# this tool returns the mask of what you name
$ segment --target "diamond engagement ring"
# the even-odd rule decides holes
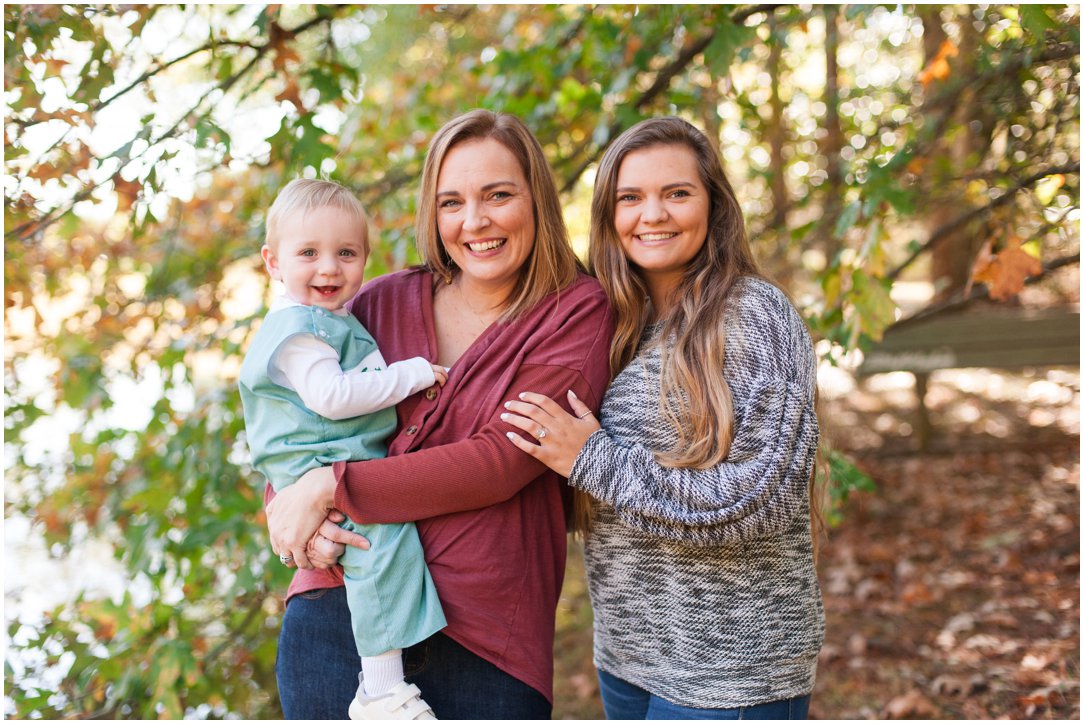
[[[544,427],[540,427],[536,433],[535,437],[540,440],[546,437],[548,431]]]
[[[293,563],[294,559],[292,555],[281,554],[279,557],[281,564],[288,566]]]

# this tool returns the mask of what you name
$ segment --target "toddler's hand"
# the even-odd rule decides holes
[[[444,386],[448,378],[448,370],[443,366],[431,363],[432,368],[436,379],[436,383],[441,386]]]

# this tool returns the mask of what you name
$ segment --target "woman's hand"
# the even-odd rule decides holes
[[[370,546],[368,540],[356,533],[345,530],[337,525],[346,519],[346,515],[336,509],[331,509],[327,517],[309,542],[307,549],[308,560],[317,569],[329,569],[338,563],[339,559],[343,554],[347,545],[351,545],[363,550],[368,550]]]
[[[567,478],[571,472],[576,457],[588,439],[600,426],[591,411],[570,389],[566,395],[575,416],[569,414],[550,398],[536,393],[527,392],[519,394],[519,401],[506,401],[505,406],[510,412],[501,415],[501,419],[528,433],[538,440],[538,444],[531,443],[516,433],[508,432],[507,436],[513,444],[542,462],[557,473]]]
[[[303,475],[296,483],[279,491],[266,507],[267,523],[273,551],[280,556],[292,557],[293,561],[299,568],[310,569],[314,567],[308,556],[309,545],[312,540],[333,507],[336,482],[331,467],[323,467],[311,470]]]

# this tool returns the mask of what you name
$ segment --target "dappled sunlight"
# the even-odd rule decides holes
[[[367,279],[417,263],[413,228],[422,163],[434,131],[457,114],[477,106],[514,113],[532,128],[551,167],[575,252],[587,258],[592,185],[601,155],[617,135],[644,117],[675,114],[703,128],[723,159],[758,262],[788,293],[808,325],[818,357],[819,412],[825,456],[872,471],[878,491],[856,491],[824,556],[825,587],[838,622],[822,657],[823,680],[812,711],[816,717],[1073,717],[1079,693],[1058,673],[1080,656],[1068,644],[1079,555],[1072,504],[1079,502],[1080,373],[1061,343],[1079,303],[1079,7],[1046,5],[60,5],[5,4],[5,384],[5,541],[21,562],[5,579],[11,674],[5,681],[5,715],[22,718],[276,718],[274,643],[288,574],[270,552],[261,509],[262,482],[251,469],[235,380],[253,330],[274,293],[259,260],[266,212],[277,191],[291,178],[327,176],[355,192],[374,222]],[[955,350],[903,348],[885,373],[867,375],[883,341],[914,319],[940,320],[983,304],[983,320],[1016,319],[1002,352],[1035,351],[1028,369],[1000,358],[972,362],[1015,369],[956,368]],[[599,716],[584,585],[574,558],[559,607],[558,716]],[[1030,343],[1015,336],[1038,329],[1031,315],[1053,311],[1059,317]],[[47,601],[31,589],[54,580],[64,600]],[[928,380],[903,370],[917,360],[933,367]],[[928,381],[923,420],[915,382]],[[900,641],[894,629],[921,632],[921,640]]]
[[[1019,374],[979,369],[939,371],[931,375],[926,401],[934,431],[931,443],[934,449],[950,449],[955,438],[965,433],[1001,439],[1019,440],[1050,435],[1079,436],[1080,422],[1080,386],[1078,369],[1056,368]],[[825,426],[834,441],[849,447],[847,436],[851,436],[854,449],[870,450],[883,446],[893,450],[909,449],[914,419],[918,409],[913,376],[909,373],[887,373],[873,376],[857,385],[854,391],[842,397],[824,402]],[[866,420],[867,429],[851,429],[844,436],[840,429],[853,426],[860,420]]]

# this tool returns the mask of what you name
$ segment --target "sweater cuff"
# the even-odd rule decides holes
[[[612,481],[612,476],[603,475],[605,466],[598,462],[610,459],[605,449],[610,440],[609,436],[604,429],[600,428],[591,434],[575,458],[568,479],[570,485],[587,493],[596,499],[605,502],[612,502],[610,491],[607,481]]]

